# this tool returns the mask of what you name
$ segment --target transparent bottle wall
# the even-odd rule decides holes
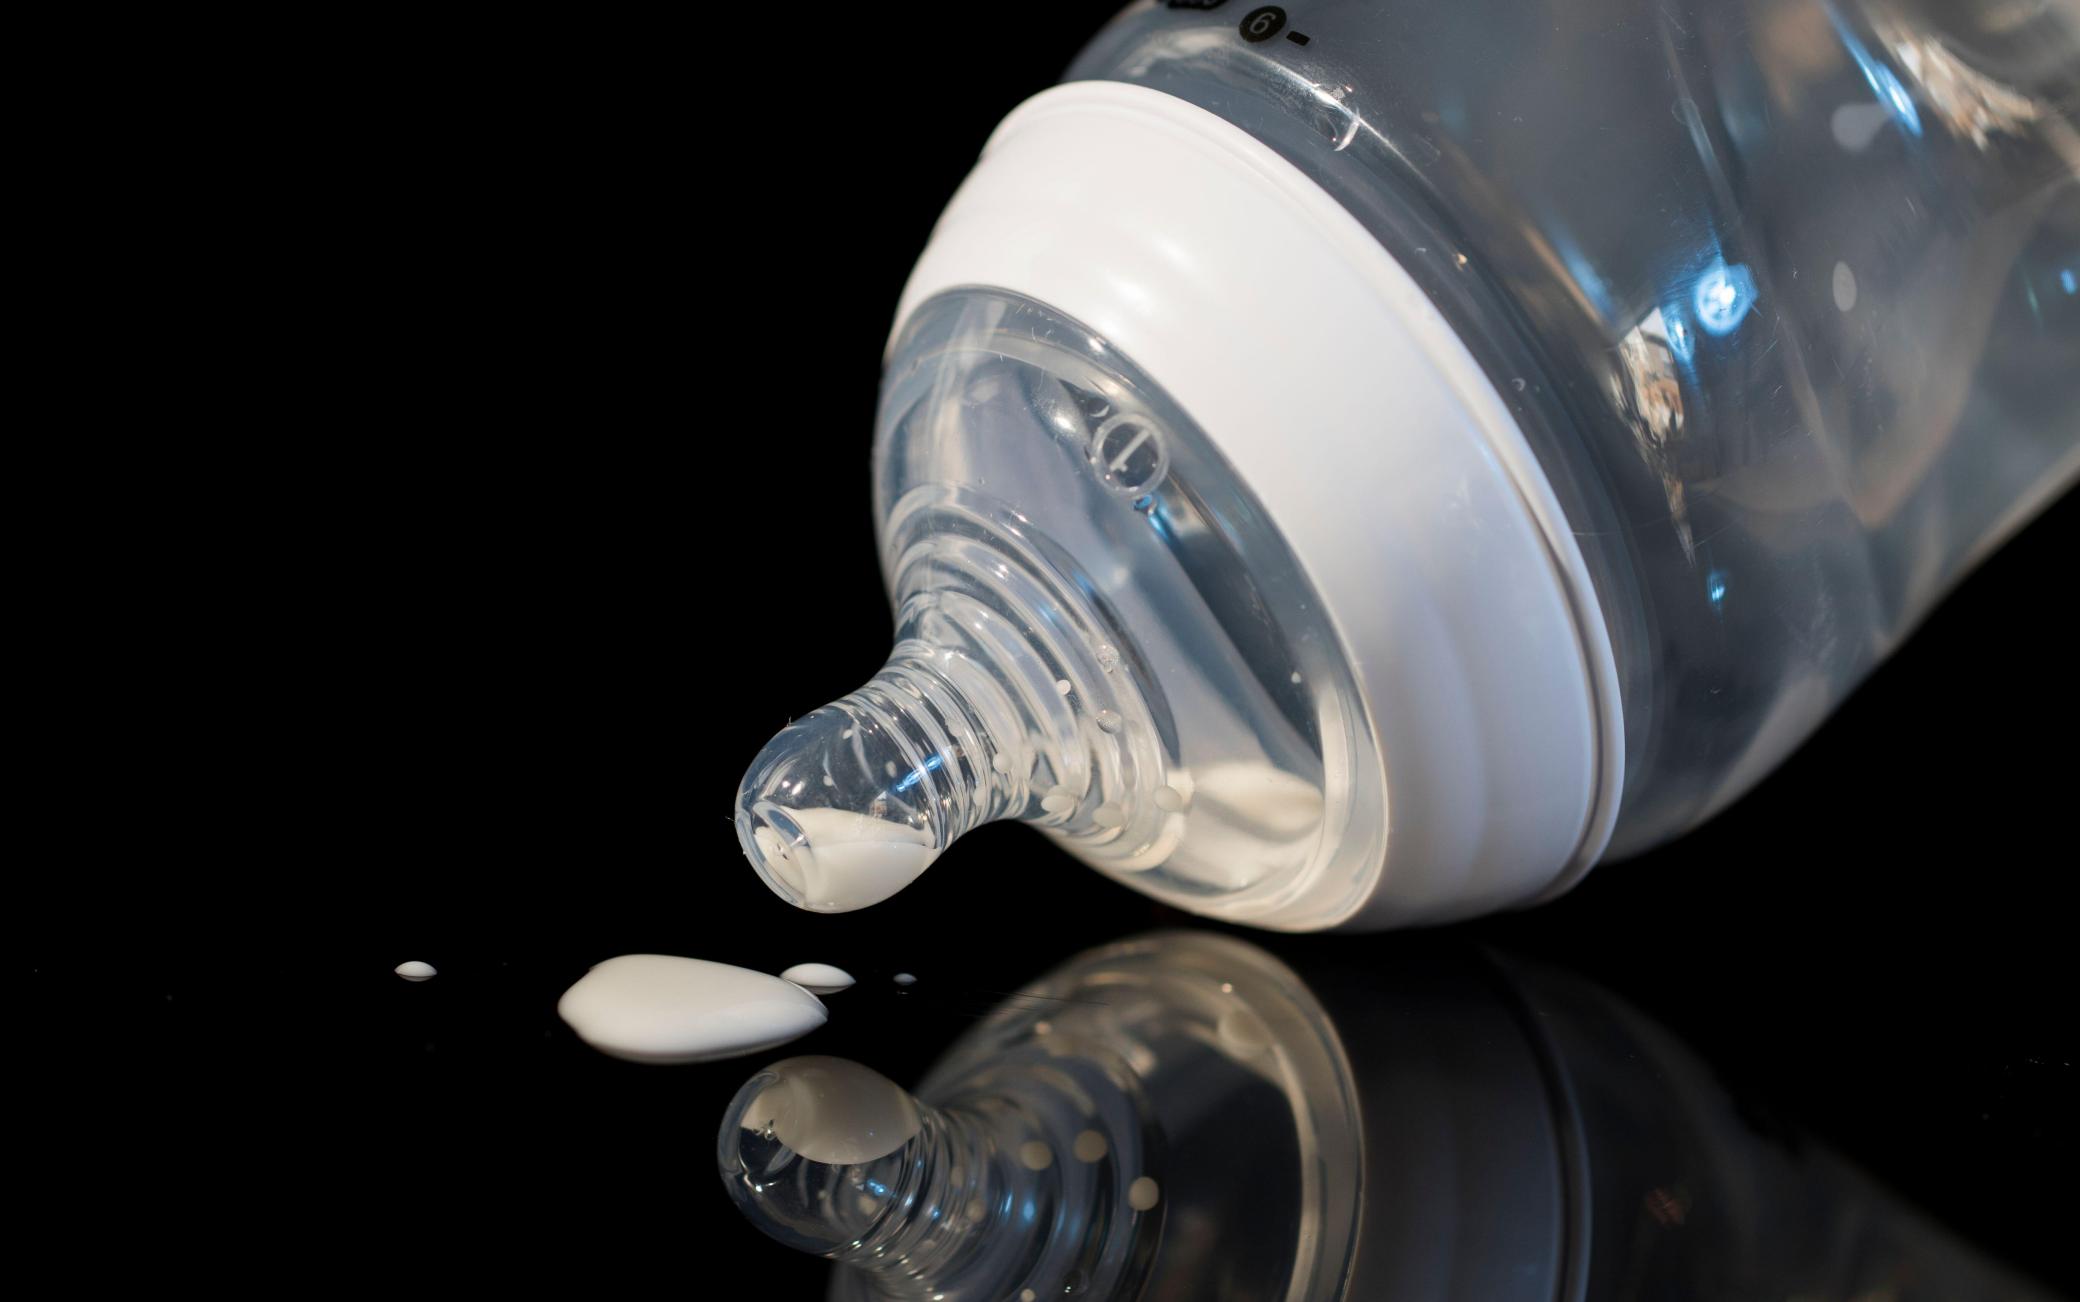
[[[1620,659],[1628,785],[1614,851],[1635,850],[1691,826],[1746,789],[1796,745],[1974,561],[2080,474],[2080,6],[2031,2],[1817,4],[1814,0],[1596,0],[1560,7],[1503,1],[1303,0],[1280,8],[1135,6],[1104,30],[1069,76],[1137,82],[1197,103],[1243,127],[1299,165],[1371,228],[1454,322],[1511,406],[1574,522]]]

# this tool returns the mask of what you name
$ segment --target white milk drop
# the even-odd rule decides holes
[[[1839,311],[1846,313],[1854,309],[1858,296],[1858,286],[1853,270],[1846,262],[1838,261],[1833,268],[1831,283],[1832,296]]]
[[[926,829],[833,807],[786,810],[787,817],[801,829],[803,841],[790,843],[771,827],[759,827],[753,834],[772,872],[781,877],[801,896],[801,906],[815,912],[844,912],[866,907],[896,894],[929,867],[938,854]]]
[[[907,972],[902,972],[894,975],[892,979],[896,985],[907,987],[914,984],[917,980],[916,976]]]
[[[774,1138],[807,1159],[828,1165],[852,1165],[877,1160],[901,1148],[921,1130],[921,1118],[914,1101],[906,1091],[872,1070],[845,1059],[807,1055],[777,1063],[769,1070],[780,1078],[761,1092],[740,1117],[742,1129],[753,1131],[769,1130]]]
[[[394,969],[396,975],[410,982],[423,982],[437,975],[437,969],[429,963],[414,960],[402,963]]]
[[[604,1053],[632,1061],[662,1064],[701,1061],[763,1051],[797,1038],[824,1024],[828,1012],[816,997],[791,981],[730,965],[676,956],[626,955],[598,963],[563,994],[557,1012],[583,1040]]]
[[[790,967],[780,974],[782,979],[792,982],[817,995],[827,995],[842,991],[855,984],[854,978],[842,969],[829,964],[815,963],[805,963]]]
[[[1150,1177],[1144,1176],[1136,1179],[1129,1187],[1127,1198],[1129,1206],[1136,1211],[1148,1211],[1155,1207],[1160,1200],[1160,1191],[1158,1183]]]

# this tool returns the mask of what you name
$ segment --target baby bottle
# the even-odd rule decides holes
[[[2002,0],[1587,0],[1560,10],[1499,0],[1296,0],[1285,6],[1174,0],[1132,5],[1097,36],[1058,85],[1011,113],[940,220],[897,307],[874,434],[873,501],[897,644],[870,684],[786,727],[750,765],[733,820],[746,855],[777,894],[812,911],[859,909],[896,893],[979,822],[1023,820],[1087,863],[1178,908],[1288,931],[1430,923],[1550,898],[1597,864],[1684,833],[1739,796],[1789,753],[1967,570],[2080,473],[2080,8]]]

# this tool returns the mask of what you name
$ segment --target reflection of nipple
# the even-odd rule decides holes
[[[1089,1099],[1020,1075],[1004,1097],[970,1098],[944,1111],[921,1103],[886,1078],[857,1063],[828,1057],[800,1057],[773,1064],[746,1082],[725,1116],[717,1145],[722,1177],[735,1203],[760,1230],[785,1244],[899,1282],[901,1295],[988,1298],[1064,1295],[1116,1278],[1144,1221],[1152,1225],[1161,1196],[1154,1178],[1125,1166],[1142,1151],[1136,1136],[1116,1133],[1082,1110]]]
[[[791,1059],[768,1070],[776,1078],[759,1091],[741,1113],[739,1129],[766,1137],[811,1161],[831,1165],[869,1163],[896,1151],[917,1135],[922,1125],[916,1103],[899,1087],[882,1076],[846,1059],[813,1056]]]

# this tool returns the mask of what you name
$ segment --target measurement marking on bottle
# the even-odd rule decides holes
[[[1243,17],[1239,25],[1239,30],[1244,39],[1252,43],[1259,43],[1274,38],[1286,27],[1287,15],[1282,8],[1275,6],[1264,6],[1253,10]]]
[[[1287,39],[1296,45],[1307,46],[1312,39],[1306,35],[1296,30],[1287,32]]]

